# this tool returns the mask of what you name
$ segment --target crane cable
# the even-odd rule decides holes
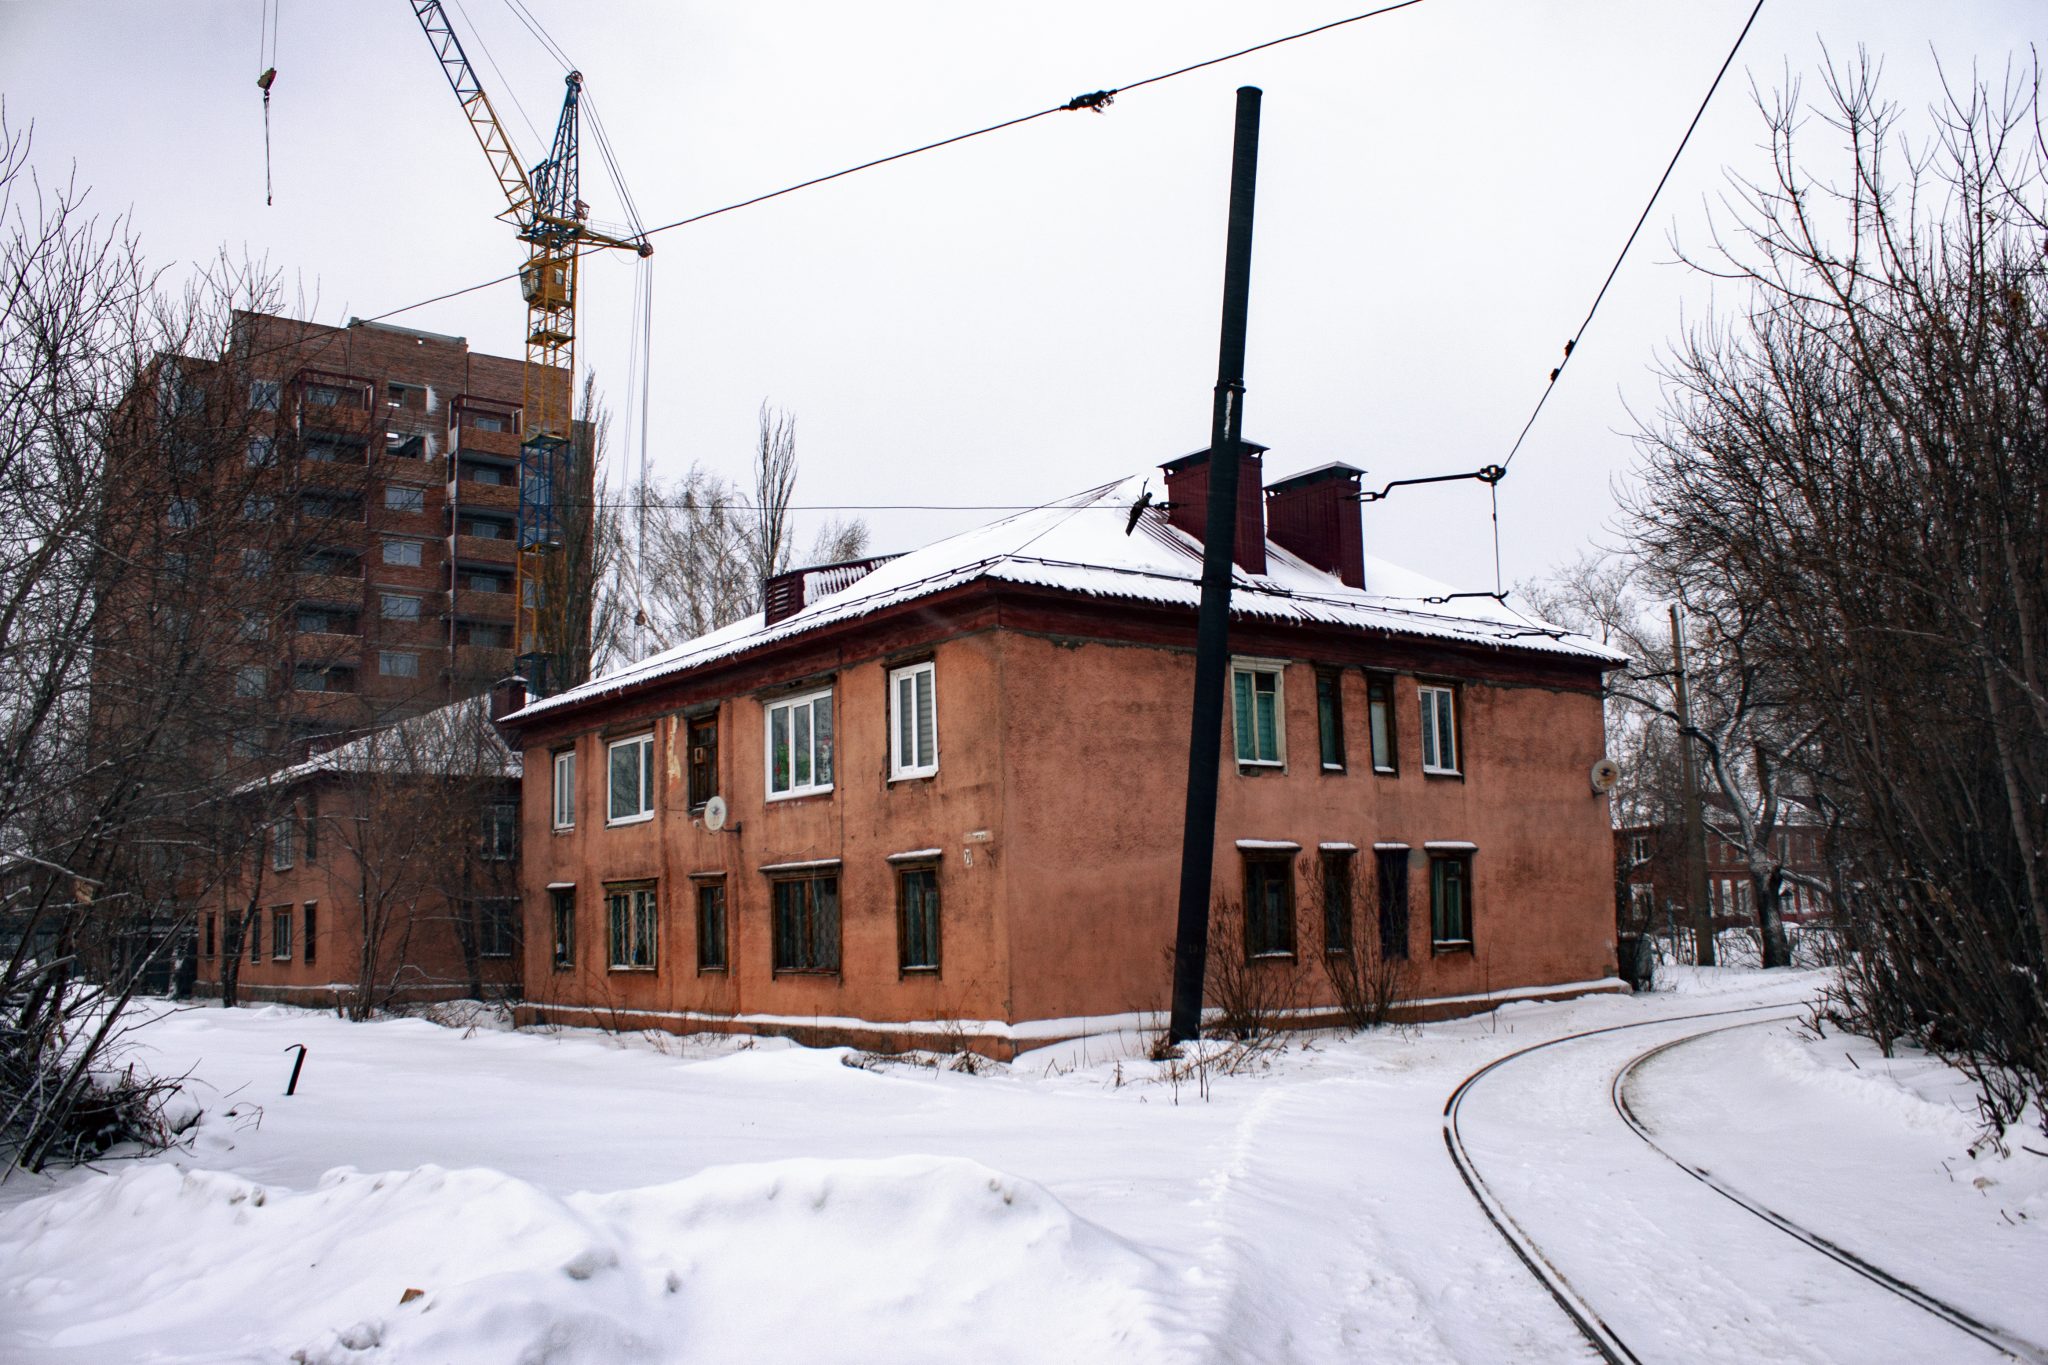
[[[261,72],[256,82],[262,93],[266,206],[273,206],[273,197],[270,122],[271,90],[277,75],[275,66],[279,7],[281,0],[260,0],[259,63]]]

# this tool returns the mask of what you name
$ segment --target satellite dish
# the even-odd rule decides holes
[[[1588,776],[1594,794],[1604,795],[1612,791],[1620,780],[1621,772],[1619,765],[1611,758],[1603,757],[1592,765]]]
[[[725,826],[728,814],[728,807],[722,796],[712,795],[706,803],[702,813],[703,823],[708,830],[715,832],[720,830]]]

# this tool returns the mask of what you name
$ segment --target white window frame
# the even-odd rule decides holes
[[[273,907],[270,913],[272,917],[272,933],[271,956],[273,961],[290,962],[293,955],[294,906]]]
[[[552,768],[553,781],[551,827],[556,830],[569,830],[575,827],[576,800],[575,785],[576,751],[573,747],[558,751],[553,755]]]
[[[817,781],[819,747],[817,742],[816,705],[821,700],[832,706],[833,691],[828,687],[765,703],[763,728],[765,787],[769,802],[831,792],[837,770],[823,782]],[[796,784],[795,748],[792,742],[789,785],[778,789],[774,745],[775,720],[778,713],[787,713],[790,732],[794,732],[796,715],[800,711],[809,711],[810,763],[811,782],[803,785]],[[828,765],[833,748],[827,747]],[[836,706],[833,711],[836,722]]]
[[[617,826],[648,821],[654,818],[654,736],[652,730],[608,742],[606,750],[605,781],[607,826]],[[616,756],[621,749],[636,747],[640,749],[638,793],[639,808],[622,815],[614,808],[612,774]]]
[[[1418,684],[1418,700],[1421,729],[1422,770],[1426,773],[1440,775],[1460,775],[1456,710],[1456,688],[1447,684]],[[1448,763],[1442,762],[1446,755],[1441,751],[1447,742],[1450,750]]]
[[[938,739],[936,717],[935,662],[927,661],[890,670],[888,674],[889,695],[890,781],[930,777],[938,771]],[[930,740],[926,761],[919,762],[917,720],[928,720]],[[910,732],[906,737],[903,691],[908,684],[914,713],[909,716]],[[919,684],[921,678],[923,683],[921,699]]]
[[[417,539],[404,537],[383,537],[380,546],[380,559],[383,564],[401,567],[422,567],[424,558],[424,543]]]
[[[1232,660],[1227,702],[1232,722],[1233,756],[1239,766],[1285,769],[1287,757],[1285,687],[1286,661],[1240,657]],[[1241,676],[1270,676],[1274,682],[1274,758],[1245,757],[1237,726],[1237,679]],[[1255,732],[1252,738],[1252,753],[1258,754],[1258,737]]]

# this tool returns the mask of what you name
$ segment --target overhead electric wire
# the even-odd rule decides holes
[[[1067,102],[869,160],[647,229],[643,235],[651,236],[701,222],[868,170],[1041,119],[1054,113],[1087,110],[1103,112],[1117,94],[1132,91],[1288,43],[1422,4],[1426,0],[1398,0],[1392,3],[1108,89],[1077,96]],[[374,315],[365,321],[379,321],[517,279],[516,271]],[[534,20],[536,34],[565,64],[567,60]],[[508,4],[523,9],[518,0],[507,0]]]
[[[1563,358],[1550,374],[1543,391],[1502,464],[1503,469],[1511,464],[1541,412],[1577,346],[1592,322],[1691,138],[1762,8],[1765,0],[1756,0],[1756,4],[1728,52],[1603,282],[1579,327],[1565,344]]]

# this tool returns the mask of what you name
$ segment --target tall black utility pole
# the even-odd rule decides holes
[[[1219,363],[1213,405],[1192,719],[1169,1036],[1176,1043],[1199,1036],[1206,962],[1224,698],[1227,678],[1229,605],[1235,551],[1246,329],[1261,90],[1249,86],[1238,89],[1230,192]]]

